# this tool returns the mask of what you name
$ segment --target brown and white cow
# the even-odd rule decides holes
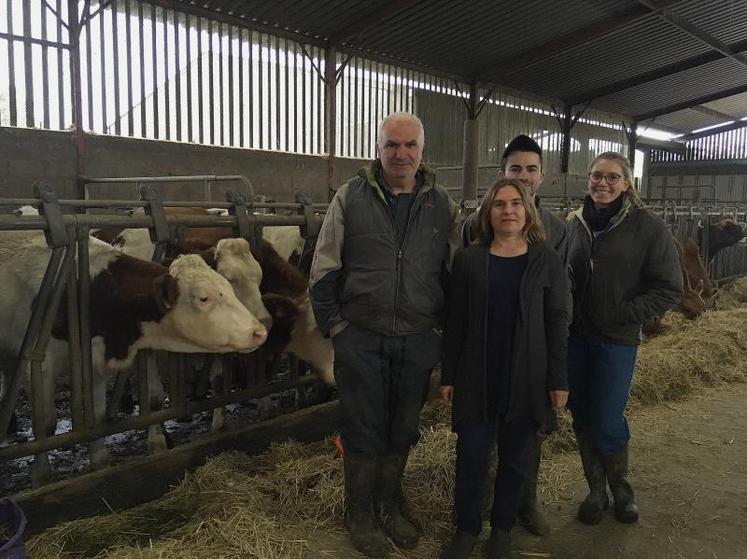
[[[94,375],[94,415],[99,422],[104,420],[106,407],[105,396],[107,376],[111,371],[130,367],[139,349],[157,349],[178,352],[250,352],[262,345],[267,337],[267,330],[236,297],[228,281],[209,267],[198,255],[187,255],[175,260],[168,268],[159,264],[134,258],[93,237],[89,242],[90,264],[90,318]],[[37,295],[50,253],[42,232],[9,231],[0,233],[0,254],[3,264],[0,270],[0,350],[18,355],[29,319],[33,301]],[[69,365],[65,315],[58,315],[45,358],[44,388],[46,409],[54,410],[54,390],[57,373]],[[91,466],[101,467],[110,460],[101,440],[90,445]],[[32,473],[37,479],[46,477],[50,471],[46,452],[35,457]],[[56,421],[54,415],[50,413],[44,430],[48,436],[54,433]]]
[[[293,324],[286,349],[310,365],[315,374],[327,384],[334,384],[333,363],[334,356],[331,341],[322,335],[315,321],[309,298],[307,277],[289,262],[286,256],[275,249],[274,244],[260,240],[250,249],[261,270],[259,290],[262,296],[277,295],[291,298],[298,306],[298,316]],[[207,256],[211,247],[227,242],[234,232],[228,227],[185,228],[178,240],[167,247],[169,253],[199,253]],[[154,248],[146,229],[130,229],[122,231],[106,233],[113,244],[128,253],[144,258],[152,257]],[[298,227],[263,227],[263,233],[281,244],[287,254],[291,247],[297,247],[301,238]],[[166,215],[213,215],[212,211],[204,208],[166,207]],[[252,278],[257,276],[255,272],[245,274],[233,273],[234,287],[240,292],[249,289],[248,284],[257,285]],[[278,327],[270,330],[268,344],[278,347],[278,341],[289,335]],[[285,244],[281,240],[284,236],[291,240]],[[245,303],[258,312],[247,299]],[[241,287],[235,282],[243,282],[245,287]],[[220,266],[215,269],[222,273]],[[240,242],[233,238],[230,242]]]

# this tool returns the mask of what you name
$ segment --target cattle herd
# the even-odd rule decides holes
[[[139,350],[146,349],[185,353],[249,353],[262,346],[269,358],[281,351],[289,351],[308,364],[320,380],[332,385],[332,345],[317,328],[308,297],[308,274],[288,261],[305,243],[297,226],[266,227],[262,237],[253,242],[234,237],[231,227],[187,230],[167,246],[161,262],[152,262],[155,247],[147,229],[93,230],[88,241],[90,285],[90,316],[94,414],[97,425],[106,419],[106,392],[109,378],[130,368]],[[0,350],[5,356],[18,356],[51,252],[41,231],[0,231],[0,281],[4,287],[0,295],[0,323],[3,329]],[[44,359],[43,404],[45,411],[44,436],[54,435],[56,426],[55,393],[57,378],[70,367],[66,305],[60,304]],[[88,444],[92,468],[102,467],[111,462],[101,440]],[[33,479],[48,479],[50,471],[48,454],[36,453],[31,470]],[[157,425],[148,430],[152,450],[161,447],[162,432]],[[203,208],[167,208],[167,214],[208,214]],[[27,207],[17,213],[34,215],[37,210]],[[0,376],[0,397],[5,391],[4,374]],[[213,381],[220,371],[219,366],[209,373]],[[149,393],[160,393],[160,389],[150,386]]]
[[[146,349],[185,353],[249,353],[262,346],[270,356],[285,350],[305,361],[322,382],[333,384],[333,354],[331,342],[322,336],[314,319],[308,296],[308,270],[289,262],[304,251],[304,241],[297,226],[265,227],[261,237],[252,242],[235,237],[230,227],[189,228],[167,243],[161,262],[153,262],[155,246],[147,229],[100,229],[92,232],[87,244],[90,256],[90,317],[94,379],[94,413],[97,423],[105,421],[107,384],[111,376],[131,367],[138,350]],[[19,353],[50,254],[42,231],[0,231],[0,286],[1,352],[15,357]],[[680,310],[692,319],[713,306],[717,291],[708,276],[698,243],[690,238],[677,241],[685,288]],[[44,361],[43,406],[47,411],[44,432],[47,437],[55,433],[55,385],[58,374],[69,366],[67,321],[64,312],[65,306],[61,304]],[[745,237],[745,224],[727,218],[709,226],[707,252],[709,258]],[[94,469],[110,463],[102,440],[89,444],[90,460]],[[44,480],[50,469],[47,453],[35,454],[32,477]],[[165,209],[167,215],[211,215],[212,209],[179,207]],[[153,448],[159,447],[157,428],[148,432]],[[656,319],[644,329],[653,334],[661,327]],[[24,208],[20,213],[36,213],[33,208]],[[214,369],[209,376],[214,380],[220,372]]]

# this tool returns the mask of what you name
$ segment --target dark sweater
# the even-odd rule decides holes
[[[488,366],[487,376],[488,410],[490,416],[505,415],[508,405],[510,386],[511,355],[514,329],[519,303],[519,292],[521,281],[528,259],[527,254],[513,257],[502,257],[491,254],[489,259],[488,310],[487,362]]]
[[[526,269],[521,279],[518,309],[514,326],[511,357],[510,384],[506,414],[506,421],[528,414],[547,431],[555,425],[548,391],[567,389],[566,355],[569,316],[566,307],[568,287],[565,271],[559,256],[544,243],[529,244]],[[442,385],[454,386],[452,417],[454,425],[465,419],[489,421],[487,390],[488,367],[487,354],[489,343],[487,330],[489,249],[484,245],[472,245],[459,251],[455,258],[452,277],[445,334],[445,352],[442,364]]]

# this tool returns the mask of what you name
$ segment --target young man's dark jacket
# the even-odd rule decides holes
[[[570,333],[603,339],[625,345],[639,344],[642,323],[663,313],[681,300],[683,285],[680,263],[673,239],[662,220],[644,208],[633,205],[626,199],[621,209],[611,220],[607,228],[595,236],[582,215],[582,208],[571,213],[567,224],[568,240],[568,263],[572,279],[574,317]]]
[[[316,320],[323,334],[334,335],[349,322],[383,335],[409,335],[423,332],[442,325],[444,305],[443,273],[459,243],[459,225],[458,208],[443,188],[435,184],[435,175],[426,167],[421,165],[418,171],[420,185],[413,201],[403,239],[398,242],[392,214],[384,188],[378,181],[382,163],[376,160],[339,188],[329,206],[318,238],[310,279],[310,296]]]
[[[529,243],[527,266],[520,283],[518,310],[513,337],[509,403],[506,420],[529,414],[545,431],[554,428],[554,417],[549,396],[549,390],[567,390],[567,342],[569,318],[567,308],[568,289],[567,276],[559,255],[544,242]],[[454,426],[464,419],[488,421],[487,382],[487,326],[489,247],[483,244],[467,246],[458,252],[454,261],[445,334],[445,350],[442,366],[441,385],[454,386],[452,416]]]

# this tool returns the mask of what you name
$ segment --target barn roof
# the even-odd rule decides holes
[[[671,132],[686,133],[723,122],[747,117],[747,1],[738,0],[511,0],[156,0],[160,4],[288,36],[314,44],[329,46],[382,60],[414,66],[461,80],[522,91],[557,102],[603,109]]]

